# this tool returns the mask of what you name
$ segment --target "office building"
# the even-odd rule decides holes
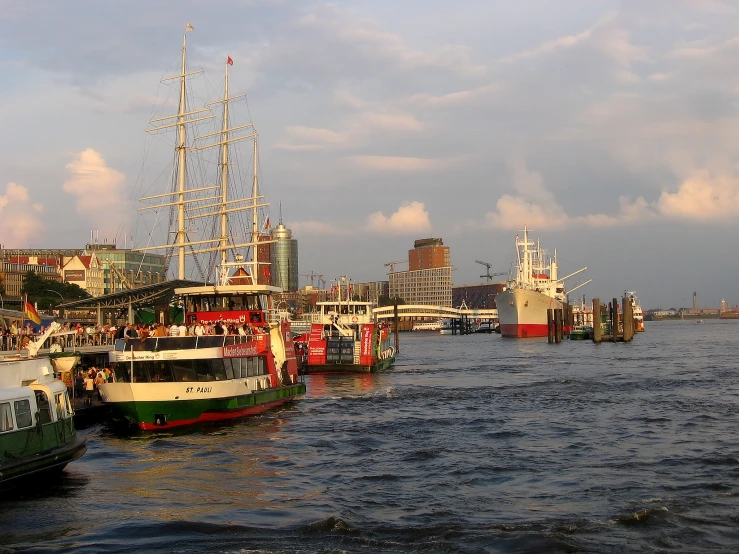
[[[275,242],[271,243],[270,269],[272,285],[282,288],[286,292],[292,292],[297,291],[299,286],[298,281],[299,274],[298,261],[298,243],[297,239],[293,239],[291,230],[286,228],[281,218],[278,225],[272,232],[272,238]]]

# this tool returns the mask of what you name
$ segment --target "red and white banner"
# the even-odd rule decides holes
[[[319,341],[310,341],[308,348],[308,365],[323,365],[326,363],[327,343],[326,339]]]
[[[323,325],[315,323],[310,326],[311,327],[309,339],[310,342],[322,340],[323,336]]]
[[[223,311],[197,312],[191,312],[187,314],[187,322],[191,321],[194,316],[198,322],[204,323],[208,322],[213,323],[220,321],[229,324],[243,325],[245,323],[251,323],[260,326],[263,322],[262,313],[259,311],[237,310],[225,310]]]
[[[361,335],[360,364],[363,365],[371,365],[373,362],[373,340],[375,327],[374,324],[366,324],[362,326]]]

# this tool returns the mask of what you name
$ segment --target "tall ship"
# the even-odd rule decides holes
[[[355,300],[351,298],[351,284],[344,276],[332,288],[333,299],[316,303],[317,310],[312,316],[311,328],[304,344],[306,355],[304,362],[304,373],[370,373],[388,368],[394,365],[396,352],[392,342],[394,336],[387,325],[380,323],[373,318],[372,303]],[[346,296],[342,298],[344,291]]]
[[[558,278],[558,267],[556,259],[556,250],[553,256],[549,256],[541,247],[540,243],[530,240],[527,226],[523,231],[523,237],[516,235],[515,243],[516,249],[516,270],[514,279],[507,282],[505,290],[499,293],[496,298],[501,335],[505,337],[527,338],[547,336],[547,310],[552,309],[561,309],[567,302],[567,292],[565,286],[565,280],[588,269],[583,268],[563,278]],[[590,282],[589,280],[573,288],[571,292]]]
[[[176,130],[175,161],[171,192],[140,198],[144,202],[154,202],[140,209],[171,210],[174,229],[170,229],[171,243],[137,249],[143,251],[159,249],[177,254],[177,279],[185,280],[186,256],[192,256],[192,265],[203,271],[200,257],[211,257],[214,266],[207,265],[203,284],[175,289],[175,301],[184,307],[186,324],[195,332],[190,336],[154,336],[118,340],[109,358],[116,381],[100,385],[102,399],[117,418],[146,431],[235,418],[261,413],[305,395],[306,388],[298,374],[298,365],[289,321],[279,315],[274,297],[282,289],[260,282],[260,275],[269,276],[269,261],[260,259],[258,245],[269,244],[267,207],[258,185],[258,136],[252,124],[231,126],[229,104],[245,95],[229,96],[228,71],[233,62],[229,56],[225,62],[224,98],[193,111],[187,106],[186,79],[201,72],[187,70],[186,37],[192,26],[188,24],[183,39],[180,75],[168,79],[180,79],[179,113],[150,121],[150,132],[172,129]],[[188,153],[218,148],[218,184],[214,186],[192,186],[188,181]],[[238,172],[240,159],[231,159],[230,150],[234,142],[253,140],[252,174],[246,178]],[[188,128],[192,123],[212,119],[210,112],[220,105],[222,119],[220,130],[188,140]],[[209,236],[194,240],[190,233],[197,228],[213,230]],[[205,333],[205,327],[215,329],[215,334]]]
[[[63,470],[66,465],[83,455],[87,449],[85,440],[76,433],[73,418],[74,414],[66,386],[56,377],[50,357],[38,355],[38,351],[49,336],[61,327],[53,322],[46,333],[26,345],[25,351],[14,355],[0,357],[0,489],[19,487],[29,480],[37,480],[40,475],[46,475]]]

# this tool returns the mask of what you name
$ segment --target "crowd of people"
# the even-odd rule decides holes
[[[261,324],[245,323],[241,325],[219,321],[214,322],[192,322],[189,326],[182,323],[178,324],[166,325],[155,323],[151,325],[141,324],[131,324],[122,326],[115,331],[115,339],[137,338],[144,339],[151,337],[171,337],[217,335],[236,335],[245,336],[265,333],[265,327]]]
[[[117,338],[146,338],[150,336],[161,337],[215,335],[252,335],[266,332],[265,325],[260,322],[236,324],[219,321],[211,323],[207,322],[201,323],[193,322],[189,325],[181,324],[164,325],[157,323],[152,324],[106,325],[88,325],[65,323],[58,333],[68,333],[61,337],[50,339],[62,342],[66,346],[93,346],[112,345]],[[8,327],[0,330],[0,350],[7,351],[21,349],[30,341],[42,335],[48,329],[42,325],[36,329],[30,324],[23,325],[16,321]]]

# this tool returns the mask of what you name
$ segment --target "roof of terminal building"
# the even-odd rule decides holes
[[[157,303],[169,303],[174,295],[174,289],[179,288],[202,286],[203,282],[187,280],[171,280],[139,287],[110,294],[58,304],[57,308],[68,309],[124,308],[129,306],[136,307],[148,306]]]

